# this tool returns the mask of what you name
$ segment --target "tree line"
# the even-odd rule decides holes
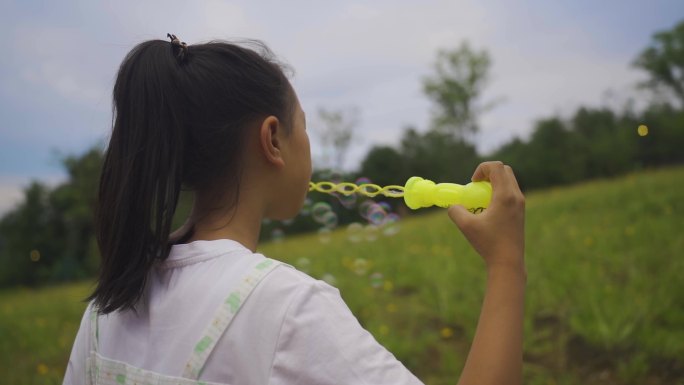
[[[684,163],[684,20],[672,29],[655,34],[649,46],[637,55],[632,65],[644,71],[649,80],[638,86],[649,91],[653,97],[645,108],[637,110],[630,102],[621,108],[582,106],[569,117],[550,116],[537,120],[528,139],[515,138],[490,154],[479,154],[473,143],[480,116],[495,107],[496,103],[482,103],[481,96],[487,84],[491,60],[487,51],[473,49],[467,43],[438,53],[432,75],[423,79],[424,93],[434,106],[427,130],[410,127],[404,128],[397,146],[375,146],[367,153],[358,170],[331,177],[332,170],[316,170],[314,180],[335,179],[354,180],[362,175],[381,185],[398,184],[415,175],[438,181],[466,182],[476,165],[484,159],[498,159],[513,166],[522,188],[528,190],[572,183],[588,179],[610,177],[641,169]],[[94,147],[84,154],[66,157],[63,161],[68,176],[65,182],[53,188],[34,180],[24,191],[24,201],[0,218],[0,286],[35,285],[92,277],[98,266],[98,252],[93,233],[92,212],[103,155],[100,147]],[[335,152],[331,158],[340,165],[350,142],[357,117],[356,112],[319,110],[322,121],[329,129],[323,136]],[[286,228],[288,232],[311,231],[317,226],[310,218],[299,217]],[[191,195],[186,193],[179,204],[178,226],[191,204]],[[355,220],[349,210],[337,210],[340,224]],[[313,194],[315,200],[326,200],[334,206],[340,204],[332,197]],[[266,239],[273,224],[265,224],[262,236]]]

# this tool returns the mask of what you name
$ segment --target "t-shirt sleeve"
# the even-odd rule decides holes
[[[274,356],[269,385],[294,384],[397,385],[423,383],[388,351],[375,340],[371,334],[362,327],[341,298],[338,290],[320,281],[312,281],[303,285],[294,295],[284,318]]]
[[[90,304],[85,311],[73,345],[69,361],[66,370],[63,385],[86,385],[86,359],[89,353],[90,339]]]

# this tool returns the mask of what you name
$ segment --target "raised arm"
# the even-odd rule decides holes
[[[526,273],[524,262],[524,212],[525,200],[511,168],[499,161],[481,163],[472,176],[472,181],[489,180],[493,189],[492,200],[488,209],[479,215],[472,214],[460,206],[449,207],[448,214],[485,262],[487,270],[487,282],[486,291],[474,339],[458,384],[463,385],[477,384],[482,385],[496,384],[515,385],[522,383],[522,349],[525,283]]]

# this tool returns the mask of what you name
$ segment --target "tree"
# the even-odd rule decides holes
[[[431,130],[450,133],[464,140],[468,135],[478,132],[477,118],[483,112],[489,109],[494,105],[479,106],[478,101],[488,80],[488,74],[491,63],[489,55],[486,51],[474,51],[467,42],[463,42],[460,47],[454,50],[442,50],[438,52],[437,59],[434,65],[435,74],[422,80],[424,92],[433,103],[434,109]]]
[[[98,266],[97,251],[94,238],[92,210],[96,195],[103,153],[95,147],[81,156],[72,156],[62,159],[68,173],[68,180],[51,190],[39,182],[32,183],[24,192],[25,199],[19,206],[5,215],[0,222],[0,285],[26,284],[33,285],[83,278],[93,273]]]
[[[353,107],[347,109],[333,110],[329,110],[322,108],[318,108],[318,116],[322,123],[321,128],[318,132],[324,149],[332,152],[332,162],[326,160],[326,167],[341,171],[344,165],[345,157],[354,136],[354,131],[359,121],[359,112],[357,108]]]
[[[566,123],[559,118],[555,117],[540,120],[537,122],[527,147],[527,156],[531,160],[526,164],[525,175],[525,180],[528,188],[533,188],[571,183],[581,180],[583,176],[585,160],[581,146],[577,139],[577,135],[568,129]]]
[[[633,65],[646,71],[651,78],[643,85],[655,91],[657,91],[663,88],[670,91],[679,101],[681,107],[684,107],[684,21],[682,21],[671,30],[659,32],[654,35],[652,45],[644,50],[633,63]]]
[[[420,133],[411,128],[407,128],[401,140],[400,152],[405,159],[406,177],[413,176],[420,176],[438,182],[453,182],[458,183],[467,182],[480,160],[474,146],[463,139],[455,136],[451,133],[432,130],[425,133]]]
[[[405,157],[392,147],[386,146],[374,146],[368,153],[361,164],[360,175],[366,177],[370,178],[372,182],[382,186],[387,185],[402,185],[408,178],[407,170],[405,165],[406,161]]]
[[[636,124],[626,122],[612,110],[605,108],[596,108],[580,107],[575,113],[570,122],[572,132],[574,137],[581,149],[581,156],[584,160],[584,169],[581,177],[588,178],[607,177],[620,174],[633,169],[635,165],[637,138],[640,138],[635,133]]]

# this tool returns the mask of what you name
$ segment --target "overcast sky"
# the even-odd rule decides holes
[[[621,104],[628,97],[643,98],[632,89],[644,75],[630,67],[631,60],[650,43],[653,32],[671,28],[684,17],[684,1],[680,0],[464,1],[183,1],[86,1],[20,1],[0,0],[0,35],[2,39],[0,65],[0,215],[21,199],[23,189],[32,178],[54,184],[65,178],[59,159],[66,154],[79,154],[91,146],[106,143],[111,121],[111,90],[115,72],[124,55],[139,41],[165,37],[168,31],[190,44],[213,39],[256,38],[264,41],[296,71],[293,82],[309,120],[316,164],[322,154],[316,147],[316,112],[319,107],[334,109],[358,107],[360,120],[357,128],[358,140],[348,156],[347,169],[354,169],[372,144],[396,144],[404,127],[410,124],[422,130],[428,127],[430,105],[422,93],[421,79],[430,73],[437,49],[457,47],[465,39],[476,49],[486,49],[492,57],[491,79],[483,101],[502,98],[504,102],[481,119],[481,132],[477,138],[478,149],[486,154],[517,135],[525,139],[535,120],[555,114],[568,115],[579,105]]]

